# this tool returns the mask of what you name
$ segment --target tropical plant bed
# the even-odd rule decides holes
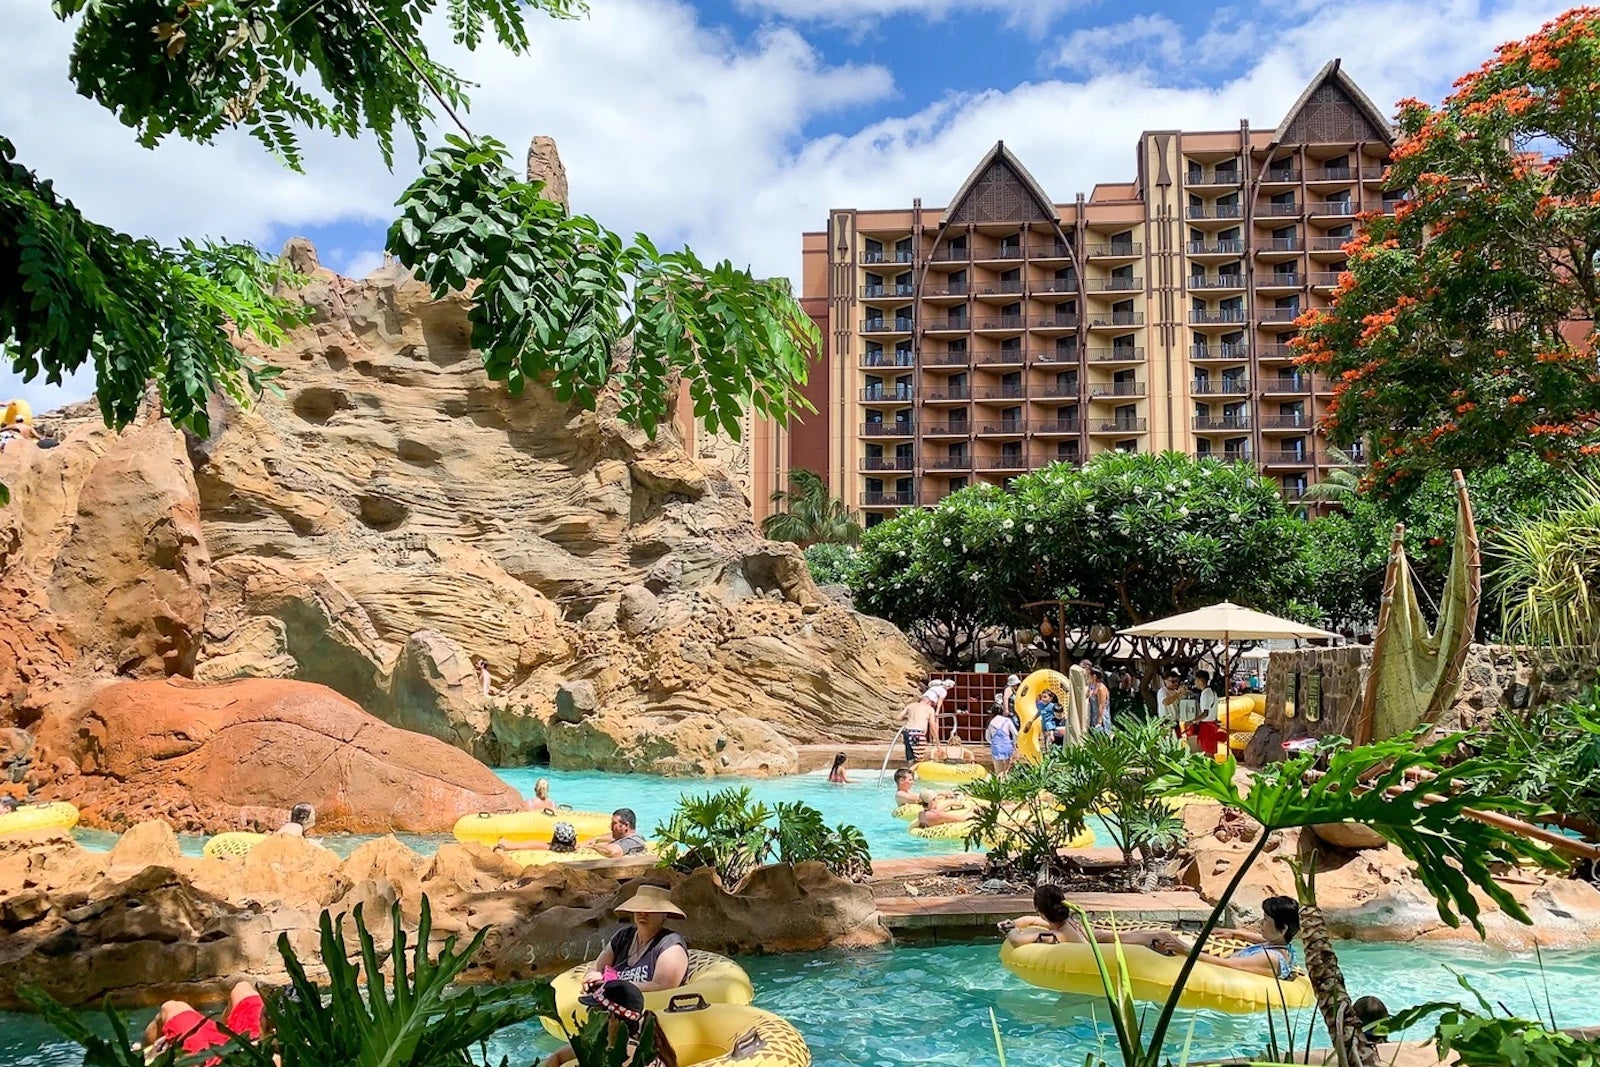
[[[948,897],[972,895],[1028,895],[1035,888],[1031,882],[997,877],[984,872],[952,872],[944,874],[894,877],[871,880],[870,887],[875,898],[910,897]],[[1089,868],[1081,871],[1067,871],[1051,880],[1069,893],[1121,894],[1130,892],[1126,872],[1120,869]],[[1172,878],[1163,878],[1150,889],[1167,891],[1178,887]],[[1131,891],[1138,892],[1145,888],[1141,885]]]

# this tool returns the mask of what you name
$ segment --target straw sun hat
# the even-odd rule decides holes
[[[663,886],[643,885],[638,888],[633,896],[615,907],[614,911],[620,913],[651,913],[671,916],[681,919],[686,919],[686,914],[671,901],[667,891]]]

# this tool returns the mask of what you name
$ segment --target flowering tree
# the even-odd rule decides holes
[[[1462,77],[1438,110],[1413,99],[1399,104],[1400,140],[1389,173],[1389,187],[1410,191],[1391,216],[1368,217],[1365,232],[1345,246],[1350,258],[1331,307],[1302,316],[1301,360],[1335,377],[1335,394],[1323,427],[1337,445],[1370,438],[1373,446],[1372,481],[1387,492],[1410,488],[1427,469],[1483,466],[1525,449],[1556,463],[1600,451],[1600,380],[1594,360],[1595,313],[1600,304],[1600,68],[1600,7],[1571,9],[1526,40],[1505,44],[1481,69]]]

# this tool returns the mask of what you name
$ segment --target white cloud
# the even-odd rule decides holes
[[[1052,196],[1063,201],[1099,182],[1133,179],[1135,139],[1145,129],[1230,129],[1245,117],[1258,127],[1274,127],[1322,63],[1336,56],[1385,112],[1401,95],[1437,99],[1459,73],[1475,68],[1500,41],[1525,35],[1563,8],[1557,0],[1357,0],[1335,7],[1306,0],[1265,0],[1255,8],[1219,11],[1198,40],[1161,18],[1146,17],[1066,34],[1041,58],[1065,76],[945,98],[913,112],[897,111],[888,70],[829,63],[794,29],[771,25],[747,40],[705,24],[680,0],[596,0],[591,19],[533,26],[534,53],[521,59],[490,48],[455,62],[477,84],[470,126],[505,141],[518,156],[534,133],[555,136],[569,172],[574,206],[626,234],[638,229],[665,243],[687,242],[703,255],[798,279],[801,232],[823,228],[830,207],[901,207],[916,197],[938,209],[997,138],[1007,141]],[[22,161],[49,175],[94,218],[168,239],[205,233],[261,240],[286,228],[387,221],[393,200],[415,169],[386,173],[371,145],[308,139],[308,179],[288,174],[242,137],[209,149],[177,143],[146,153],[110,115],[72,93],[65,76],[70,35],[49,17],[47,4],[30,2],[7,14],[9,32],[0,42],[0,128],[17,142]],[[820,116],[865,104],[886,116],[843,135],[804,137]],[[360,274],[379,252],[346,243],[322,250],[325,263]],[[954,1],[862,0],[870,6],[955,11]],[[15,393],[15,379],[0,370],[0,399]],[[1118,50],[1112,63],[1089,62],[1086,54]]]
[[[862,27],[892,16],[911,15],[938,21],[948,16],[977,12],[997,12],[1003,14],[1009,27],[1021,27],[1035,33],[1042,32],[1069,10],[1084,6],[1094,0],[738,0],[740,8],[793,20]]]

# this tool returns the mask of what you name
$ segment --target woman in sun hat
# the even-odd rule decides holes
[[[678,1067],[678,1060],[674,1050],[651,1012],[644,1008],[644,995],[636,984],[626,981],[612,979],[581,999],[586,1005],[606,1012],[608,1019],[608,1043],[614,1043],[621,1034],[626,1034],[630,1058],[635,1052],[646,1024],[650,1022],[654,1056],[648,1067]],[[576,1059],[571,1044],[564,1046],[544,1061],[543,1067],[559,1067]]]
[[[687,918],[671,900],[667,888],[642,884],[631,897],[615,908],[618,915],[633,921],[614,935],[585,974],[582,983],[585,992],[591,992],[607,982],[619,979],[633,983],[646,992],[677,988],[683,984],[688,968],[687,945],[682,936],[665,928],[667,917]]]

